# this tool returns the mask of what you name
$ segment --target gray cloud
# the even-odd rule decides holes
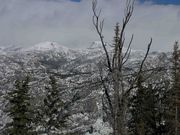
[[[66,0],[0,0],[0,45],[8,45],[13,44],[25,46],[30,46],[39,42],[48,41],[55,41],[66,46],[74,48],[85,48],[91,44],[94,40],[99,40],[92,24],[91,0],[83,0],[79,3],[73,2]],[[132,19],[129,25],[126,34],[129,39],[133,32],[135,36],[133,44],[133,48],[138,49],[145,49],[148,42],[151,36],[153,39],[153,44],[152,49],[155,50],[155,49],[165,51],[171,49],[173,44],[175,40],[179,40],[180,32],[178,28],[180,25],[180,11],[179,6],[166,5],[151,5],[150,3],[142,4],[136,2],[134,14]],[[123,14],[124,8],[123,10],[124,0],[98,0],[99,5],[102,9],[102,16],[105,20],[104,36],[108,42],[112,42],[113,32],[114,26],[117,21],[121,22]]]

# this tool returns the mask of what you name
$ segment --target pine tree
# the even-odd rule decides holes
[[[45,130],[45,133],[49,134],[47,135],[52,135],[52,134],[60,131],[62,129],[60,128],[66,127],[66,119],[68,116],[68,114],[66,113],[64,113],[64,107],[65,105],[63,101],[61,100],[60,95],[60,91],[57,84],[57,81],[54,76],[50,76],[49,86],[46,87],[47,93],[47,94],[44,100],[43,113],[42,120],[43,126]]]
[[[29,88],[29,84],[28,86],[30,80],[28,76],[23,80],[22,81],[18,80],[15,83],[15,90],[9,92],[7,98],[9,102],[7,109],[5,111],[7,114],[11,119],[11,120],[5,127],[5,134],[10,135],[32,135],[36,133],[32,131],[32,125],[31,127],[32,121],[32,114],[30,102]]]
[[[145,112],[144,108],[145,104],[145,94],[146,90],[144,86],[142,84],[142,77],[141,75],[138,79],[137,84],[137,89],[135,95],[134,95],[129,99],[131,100],[130,104],[130,108],[131,118],[129,122],[129,126],[130,132],[132,135],[145,135],[145,125],[144,116]]]
[[[180,134],[180,51],[179,47],[178,42],[175,42],[173,54],[172,61],[173,65],[172,70],[172,82],[173,84],[171,92],[171,96],[169,98],[171,99],[170,110],[171,108],[170,112],[171,116],[170,121],[172,126],[171,129],[171,134],[178,135]]]
[[[160,76],[159,81],[156,79],[152,78],[151,82],[143,82],[143,78],[141,75],[137,82],[137,89],[135,93],[131,98],[130,107],[130,111],[131,117],[129,121],[129,128],[130,134],[135,135],[163,135],[167,134],[168,130],[168,124],[166,119],[168,115],[167,110],[168,105],[167,98],[169,87],[169,82],[165,80],[163,80]]]

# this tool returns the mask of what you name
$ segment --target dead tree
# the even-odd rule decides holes
[[[118,22],[115,28],[115,34],[114,43],[112,47],[113,52],[109,52],[108,48],[107,50],[107,45],[104,40],[103,32],[104,20],[100,20],[101,9],[99,12],[97,9],[97,0],[93,0],[92,4],[93,18],[93,25],[94,25],[101,42],[105,54],[107,65],[109,78],[112,78],[112,90],[108,90],[107,84],[103,78],[104,77],[101,77],[105,95],[107,99],[110,112],[111,112],[113,135],[127,135],[127,118],[126,120],[127,109],[128,97],[140,75],[141,74],[144,63],[148,55],[152,41],[152,38],[149,42],[147,50],[134,79],[131,82],[131,84],[128,89],[124,87],[123,68],[124,65],[127,61],[131,52],[131,44],[133,40],[133,34],[129,42],[126,52],[124,54],[122,50],[125,45],[125,31],[126,27],[129,22],[133,12],[134,8],[134,0],[127,0],[125,10],[125,12],[122,24],[121,29],[120,28]],[[113,96],[109,96],[112,94],[113,92]]]

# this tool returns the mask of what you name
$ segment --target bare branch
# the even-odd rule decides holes
[[[113,107],[110,95],[109,94],[108,88],[106,86],[104,79],[102,78],[102,74],[101,77],[101,81],[103,85],[105,95],[108,101],[109,106],[111,113],[112,117],[114,113],[113,112]]]
[[[152,37],[148,45],[146,53],[141,63],[138,74],[138,76],[141,72],[146,59],[149,53],[152,42]]]
[[[132,34],[131,39],[129,43],[128,47],[124,55],[122,60],[123,60],[123,65],[126,63],[129,58],[131,51],[131,49],[130,48],[133,40],[134,34],[133,36]],[[125,59],[126,57],[126,60],[123,59]]]
[[[142,61],[138,72],[135,79],[134,80],[131,85],[129,89],[126,91],[125,96],[128,96],[132,89],[133,89],[134,85],[141,75],[142,71],[142,69],[146,60],[149,53],[152,42],[152,37],[148,45],[146,53]]]
[[[99,36],[101,41],[102,46],[106,56],[108,67],[109,71],[112,72],[111,64],[110,59],[110,57],[106,47],[106,43],[104,41],[104,37],[102,33],[103,30],[104,20],[100,21],[99,18],[101,13],[101,9],[97,15],[97,11],[96,9],[97,5],[97,0],[93,0],[92,4],[93,16],[93,25],[94,25]]]
[[[123,42],[122,38],[123,39],[125,29],[132,15],[134,8],[133,4],[134,6],[134,0],[133,1],[133,3],[131,0],[127,0],[126,4],[125,15],[124,14],[125,18],[123,19],[122,30],[121,28],[120,38],[119,43],[120,41],[119,46],[120,51],[121,51],[123,47],[122,40]]]
[[[131,49],[127,52],[126,56],[127,54],[126,60],[124,56],[123,61],[122,65],[123,65],[127,62],[129,58],[131,53]]]

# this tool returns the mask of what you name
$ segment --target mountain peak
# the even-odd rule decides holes
[[[47,42],[42,42],[30,47],[25,50],[28,51],[45,51],[56,50],[60,50],[65,52],[65,53],[69,51],[69,48],[66,47],[55,42],[45,41]]]

